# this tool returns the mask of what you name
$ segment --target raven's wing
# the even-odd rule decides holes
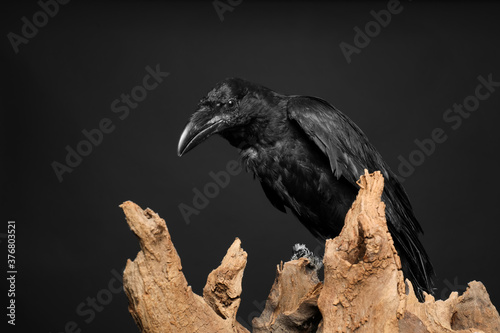
[[[301,128],[315,143],[329,159],[332,171],[338,180],[342,175],[354,185],[366,168],[370,171],[374,168],[382,172],[385,178],[389,178],[384,161],[369,142],[367,138],[355,123],[327,102],[318,98],[312,97],[301,96],[291,98],[288,104],[288,118],[296,122]],[[380,169],[381,165],[385,168]]]
[[[407,195],[402,186],[380,155],[358,126],[342,113],[327,102],[319,98],[303,96],[292,96],[289,101],[287,108],[288,118],[296,123],[329,159],[333,174],[338,178],[343,177],[356,187],[356,182],[367,168],[369,172],[380,171],[386,179],[382,199],[386,204],[386,213],[389,222],[388,227],[393,237],[403,261],[409,262],[406,273],[414,285],[418,296],[422,297],[421,289],[432,293],[432,284],[433,268],[425,251],[418,238],[418,234],[423,231],[414,215]]]

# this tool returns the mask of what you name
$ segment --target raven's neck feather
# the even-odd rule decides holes
[[[286,111],[286,104],[284,100],[274,98],[270,100],[268,98],[264,101],[255,99],[248,101],[246,107],[251,116],[245,124],[230,129],[220,134],[232,145],[241,149],[246,149],[250,148],[257,149],[274,146],[280,140],[287,136],[289,129],[289,122]]]

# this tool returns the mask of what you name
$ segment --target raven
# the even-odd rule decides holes
[[[379,170],[386,179],[382,199],[385,203],[388,226],[401,259],[404,273],[410,280],[419,299],[423,301],[423,291],[433,295],[433,268],[428,256],[417,236],[423,231],[414,214],[408,197],[400,182],[362,131],[354,122],[326,101],[316,97],[280,94],[270,89],[239,78],[227,78],[219,83],[199,102],[198,109],[191,117],[181,136],[178,147],[178,156],[183,155],[213,134],[219,134],[233,146],[239,148],[243,164],[253,172],[273,206],[283,212],[288,208],[313,235],[321,240],[336,237],[343,227],[345,217],[358,192],[357,180],[367,168],[370,172]]]

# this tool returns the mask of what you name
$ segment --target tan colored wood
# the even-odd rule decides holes
[[[321,319],[321,315],[317,306],[317,300],[322,288],[322,284],[319,280],[315,269],[309,265],[309,261],[303,257],[298,260],[290,261],[284,264],[282,262],[277,268],[276,277],[270,293],[264,310],[260,317],[254,319],[252,324],[254,333],[269,332],[289,332],[293,333],[306,332],[314,332]]]
[[[419,303],[408,280],[404,280],[401,264],[386,224],[384,204],[381,200],[384,180],[379,171],[370,174],[366,171],[358,182],[360,189],[357,197],[346,217],[345,225],[338,238],[327,240],[324,259],[325,277],[323,284],[318,279],[316,271],[306,258],[290,261],[278,266],[275,280],[262,314],[253,320],[253,332],[332,333],[338,332],[373,333],[500,333],[500,317],[482,282],[472,281],[461,297],[454,291],[447,300],[441,301],[427,294],[424,303]],[[242,250],[240,240],[236,239],[229,249],[220,266],[210,273],[201,297],[193,293],[182,272],[181,262],[173,244],[164,220],[150,209],[143,210],[132,202],[125,202],[122,206],[130,227],[139,238],[141,249],[134,261],[128,260],[124,275],[124,286],[129,302],[129,310],[142,332],[187,332],[191,333],[230,332],[249,332],[235,320],[241,300],[241,283],[248,255]]]
[[[129,300],[129,310],[141,331],[149,333],[178,332],[194,333],[221,332],[249,332],[234,320],[240,301],[242,272],[246,263],[246,253],[240,248],[240,240],[236,239],[228,255],[233,256],[230,260],[237,258],[238,267],[231,267],[226,259],[223,265],[226,269],[218,275],[226,284],[231,286],[231,296],[236,302],[228,301],[229,306],[224,309],[224,317],[219,314],[201,297],[193,293],[182,271],[181,261],[173,244],[164,220],[150,209],[143,210],[135,204],[129,201],[121,205],[131,229],[139,238],[141,249],[134,261],[128,260],[124,274],[124,288]],[[224,300],[217,300],[218,295],[209,298],[216,303]],[[220,293],[220,297],[224,297],[224,293]],[[234,274],[235,270],[241,273]]]

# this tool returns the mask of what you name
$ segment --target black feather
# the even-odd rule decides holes
[[[401,259],[405,276],[413,283],[416,294],[422,300],[424,291],[432,294],[432,283],[433,269],[428,257],[418,237],[422,230],[414,214],[408,197],[399,181],[361,130],[346,116],[324,100],[314,97],[281,95],[269,89],[240,79],[225,79],[200,102],[200,109],[193,115],[180,140],[178,150],[180,155],[194,147],[211,134],[219,133],[233,145],[241,150],[242,161],[261,183],[266,196],[277,209],[285,212],[287,207],[312,234],[321,239],[332,238],[339,234],[343,226],[345,217],[358,192],[357,181],[365,170],[382,172],[386,181],[382,198],[385,203],[388,226]]]
[[[419,298],[423,299],[422,290],[432,294],[432,281],[433,269],[429,259],[418,238],[418,233],[422,233],[422,229],[414,215],[413,210],[407,195],[402,186],[375,148],[371,145],[364,133],[347,117],[328,103],[316,97],[292,97],[288,104],[288,116],[297,123],[329,159],[332,171],[337,178],[344,177],[354,186],[366,167],[370,172],[381,171],[385,178],[385,185],[382,199],[386,204],[386,212],[389,228],[399,254],[403,257],[402,263],[405,273],[415,285]]]

